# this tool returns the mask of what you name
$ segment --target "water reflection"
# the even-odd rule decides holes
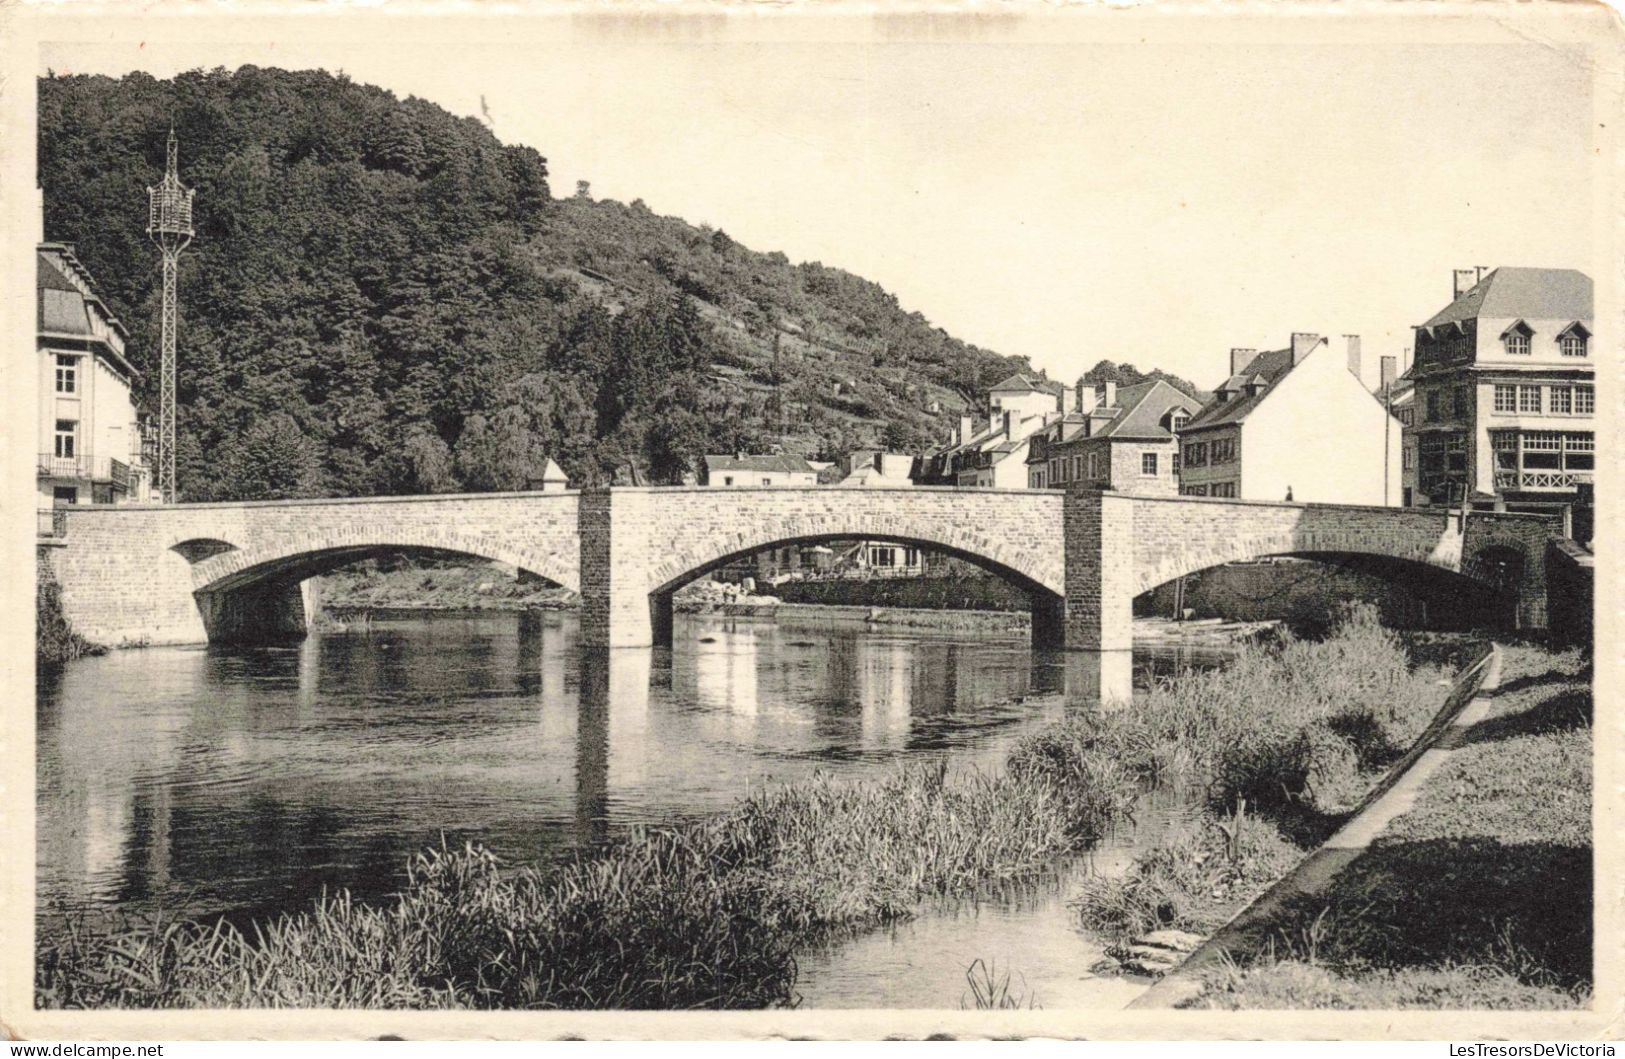
[[[405,858],[428,843],[479,839],[507,858],[544,861],[599,842],[635,823],[669,823],[721,810],[755,787],[807,778],[818,769],[862,777],[905,755],[945,756],[956,763],[995,767],[1024,733],[1098,699],[1098,689],[1121,676],[1116,662],[1071,655],[1035,656],[1022,639],[992,640],[920,630],[873,632],[858,626],[781,626],[765,621],[679,617],[673,650],[588,652],[579,647],[573,616],[547,615],[388,621],[359,632],[316,634],[297,647],[127,651],[77,662],[42,681],[38,702],[38,887],[42,902],[146,911],[156,906],[242,918],[304,905],[325,888],[350,887],[363,897],[381,897],[399,884]],[[1179,660],[1140,658],[1139,666],[1178,664]]]

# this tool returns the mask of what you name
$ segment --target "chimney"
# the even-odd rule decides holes
[[[1362,378],[1361,345],[1360,335],[1344,335],[1346,345],[1348,369],[1357,380]]]
[[[961,415],[959,421],[958,444],[962,445],[968,442],[972,435],[974,427],[974,421],[972,416],[968,415]]]
[[[1094,411],[1098,403],[1097,392],[1093,386],[1080,380],[1077,385],[1076,391],[1077,397],[1077,411],[1087,414]]]
[[[1380,380],[1381,392],[1386,393],[1393,387],[1397,378],[1397,357],[1390,355],[1380,357]]]
[[[1104,392],[1102,402],[1103,406],[1108,408],[1117,406],[1117,384],[1113,382],[1107,382],[1103,384]]]
[[[1252,348],[1231,348],[1230,353],[1230,376],[1240,374],[1244,369],[1257,355],[1257,350]]]
[[[1324,340],[1316,333],[1293,332],[1291,346],[1292,363],[1295,367]]]
[[[1060,398],[1059,412],[1063,415],[1073,412],[1076,404],[1076,393],[1074,389],[1069,387],[1062,387]]]
[[[1477,283],[1482,274],[1482,268],[1457,269],[1453,270],[1453,298],[1458,298]]]

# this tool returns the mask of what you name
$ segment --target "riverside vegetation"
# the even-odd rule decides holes
[[[381,908],[358,905],[341,894],[243,933],[228,925],[161,920],[108,930],[77,924],[42,931],[36,962],[36,1000],[44,1007],[298,1006],[612,1008],[756,1007],[795,1004],[795,952],[813,941],[908,917],[925,897],[967,895],[992,881],[1025,878],[1096,842],[1150,784],[1181,782],[1201,784],[1211,805],[1295,806],[1307,797],[1335,801],[1422,728],[1443,696],[1437,668],[1410,666],[1403,646],[1365,608],[1352,610],[1325,641],[1250,645],[1229,669],[1166,680],[1130,709],[1087,711],[1025,742],[996,776],[972,771],[950,776],[941,764],[907,763],[885,778],[845,784],[822,780],[754,794],[729,812],[682,827],[642,830],[560,867],[503,869],[481,848],[437,849],[414,858],[399,897]],[[1239,825],[1239,857],[1265,845],[1249,822]],[[1164,922],[1163,901],[1120,900]]]
[[[1592,986],[1592,698],[1590,665],[1579,651],[1552,652],[1532,643],[1505,647],[1502,680],[1487,716],[1468,729],[1464,743],[1424,786],[1413,808],[1393,821],[1323,893],[1293,901],[1267,924],[1267,944],[1213,973],[1196,1005],[1225,1008],[1572,1008],[1588,1004]]]

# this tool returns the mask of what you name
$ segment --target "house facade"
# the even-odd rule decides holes
[[[1198,409],[1198,401],[1164,381],[1155,380],[1127,386],[1078,384],[1076,410],[1047,425],[1032,438],[1026,459],[1029,489],[1064,488],[1076,483],[1117,491],[1173,495],[1177,492],[1179,451],[1176,434]]]
[[[1311,333],[1294,333],[1289,347],[1277,350],[1231,349],[1230,375],[1215,391],[1214,398],[1186,423],[1180,433],[1179,491],[1183,494],[1261,500],[1383,505],[1397,505],[1400,499],[1402,431],[1378,398],[1361,383],[1359,336],[1345,336],[1341,357],[1327,338]]]
[[[1416,452],[1415,506],[1466,505],[1479,509],[1552,513],[1578,501],[1593,484],[1595,464],[1595,352],[1593,348],[1593,282],[1587,275],[1571,269],[1503,267],[1492,270],[1455,270],[1452,302],[1416,329],[1414,420],[1406,429],[1406,441]]]
[[[37,484],[42,532],[50,532],[48,509],[65,504],[134,502],[153,499],[149,461],[145,457],[143,431],[132,392],[140,377],[126,357],[127,332],[100,297],[90,275],[66,243],[39,242],[36,256],[38,409]]]
[[[789,455],[761,455],[737,454],[733,455],[706,455],[704,459],[706,475],[704,485],[711,488],[750,487],[812,486],[818,484],[819,469],[801,457]]]
[[[1073,391],[1059,383],[1018,372],[989,389],[989,414],[984,421],[968,415],[962,416],[958,428],[945,445],[923,455],[916,465],[913,476],[917,484],[988,488],[1026,488],[1028,478],[1026,464],[1030,439],[1044,427],[1072,410]]]

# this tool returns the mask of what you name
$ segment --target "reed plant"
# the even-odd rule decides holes
[[[36,999],[47,1007],[269,1007],[688,1008],[760,1007],[793,1003],[796,948],[833,932],[857,930],[907,916],[924,896],[965,894],[988,882],[1035,874],[1079,842],[1076,813],[1049,784],[1011,775],[950,774],[941,764],[915,764],[873,782],[839,783],[827,778],[755,795],[731,811],[684,827],[640,830],[605,850],[555,868],[503,871],[493,855],[476,847],[433,850],[414,859],[401,894],[387,907],[362,907],[343,894],[243,934],[229,926],[154,922],[119,931],[62,930],[42,940],[37,962]]]
[[[1229,666],[1162,679],[1125,709],[1077,714],[1026,741],[1012,756],[1009,767],[1016,773],[1047,777],[1069,793],[1117,775],[1135,782],[1120,785],[1131,797],[1136,787],[1179,781],[1200,783],[1214,809],[1229,807],[1239,798],[1264,811],[1295,803],[1332,811],[1348,802],[1359,775],[1395,760],[1423,729],[1443,699],[1442,670],[1431,666],[1412,667],[1402,641],[1379,623],[1376,608],[1366,604],[1346,607],[1327,639],[1309,642],[1284,633],[1276,642],[1247,644]]]

